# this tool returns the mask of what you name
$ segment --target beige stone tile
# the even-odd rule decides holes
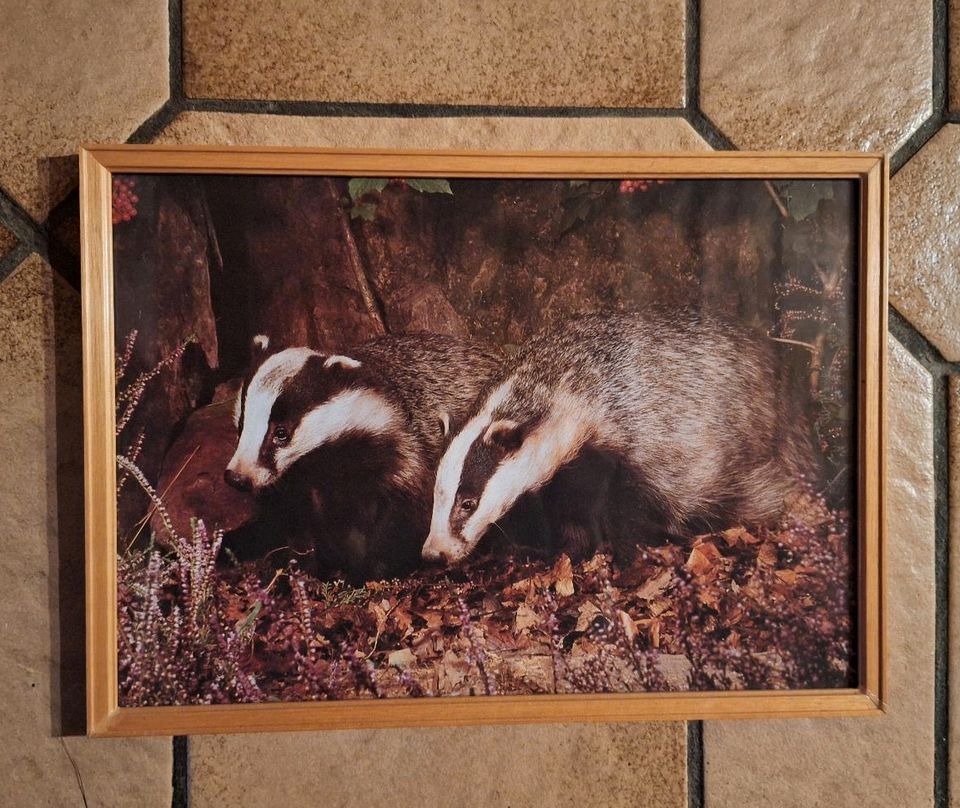
[[[122,141],[162,105],[168,95],[168,4],[163,0],[129,0],[120,4],[84,0],[56,3],[46,2],[4,3],[0,56],[0,184],[37,219],[43,219],[74,185],[77,172],[75,154],[82,143]]]
[[[760,808],[897,806],[901,808],[931,807],[933,798],[934,628],[935,619],[933,421],[932,379],[901,345],[890,338],[889,397],[887,580],[887,610],[888,713],[876,718],[709,723],[705,726],[706,804],[711,808]]]
[[[577,806],[685,808],[685,731],[682,724],[640,724],[636,725],[584,725],[369,731],[193,738],[191,749],[191,805],[195,808],[228,808],[269,803],[280,793],[287,805],[313,804],[321,794],[323,804],[349,808],[401,808],[407,806],[458,806],[462,808],[489,808],[493,806]]]
[[[847,148],[892,150],[902,143],[932,111],[932,5],[926,0],[876,3],[796,2],[789,0],[703,0],[701,22],[701,108],[740,149],[829,149]]]
[[[11,232],[1,225],[0,226],[0,258],[3,258],[17,243],[17,239]]]
[[[949,758],[954,763],[950,766],[949,789],[951,807],[960,806],[960,748],[960,711],[954,705],[960,705],[960,377],[954,376],[949,381],[949,479],[950,483],[949,500],[949,547],[950,569],[948,598],[950,604],[949,627],[949,703],[955,707],[950,708],[949,735]]]
[[[955,222],[960,205],[960,126],[948,125],[942,129],[896,175],[891,182],[889,287],[891,303],[908,319],[951,361],[960,361],[960,230]]]
[[[35,256],[26,260],[0,287],[0,407],[5,419],[0,435],[0,493],[0,675],[7,691],[0,703],[0,771],[4,772],[1,805],[82,805],[78,778],[90,806],[169,806],[171,798],[171,740],[100,740],[60,736],[81,731],[84,708],[83,667],[83,605],[82,466],[79,296]]]
[[[682,118],[611,118],[589,119],[464,117],[444,118],[323,118],[245,114],[185,112],[181,114],[157,139],[164,143],[210,143],[234,145],[282,145],[302,147],[344,147],[434,149],[569,150],[640,150],[659,151],[709,148],[696,132]]]
[[[193,97],[283,99],[355,102],[561,106],[652,107],[682,106],[684,94],[684,3],[679,0],[601,0],[586,4],[568,0],[541,0],[537,2],[465,3],[454,0],[408,2],[328,3],[320,9],[302,0],[261,3],[250,0],[190,0],[184,4],[186,92]]]

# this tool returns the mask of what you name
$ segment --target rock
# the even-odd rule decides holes
[[[228,398],[197,410],[188,417],[164,456],[158,483],[158,489],[175,528],[181,535],[190,536],[190,519],[201,518],[209,528],[220,528],[226,531],[236,530],[253,520],[257,512],[254,495],[239,491],[227,485],[223,478],[223,472],[233,453],[237,438],[232,413],[235,400]],[[162,541],[165,534],[160,517],[155,513],[151,520],[151,528]]]
[[[392,332],[424,331],[458,337],[469,337],[469,328],[437,284],[430,282],[404,285],[385,301],[386,318]]]

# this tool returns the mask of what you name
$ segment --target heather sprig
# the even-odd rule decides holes
[[[187,347],[194,339],[188,339],[148,370],[142,372],[132,381],[123,387],[118,389],[116,394],[117,416],[115,432],[118,436],[134,415],[142,400],[149,382],[158,376],[163,369],[173,365],[180,360]],[[117,364],[118,382],[122,379],[128,367],[133,348],[133,342],[128,339],[128,343],[123,352],[118,358]],[[136,331],[132,332],[134,342]]]
[[[467,650],[466,659],[468,663],[477,667],[481,676],[486,694],[491,696],[497,692],[495,679],[489,673],[487,667],[487,654],[484,645],[482,635],[473,623],[468,606],[462,598],[458,598],[457,602],[459,611],[463,637],[467,640]]]

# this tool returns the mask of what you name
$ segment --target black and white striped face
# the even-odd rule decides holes
[[[225,480],[237,489],[258,491],[275,484],[293,464],[316,449],[349,437],[364,434],[380,435],[395,429],[400,415],[394,406],[381,394],[365,384],[361,363],[347,356],[327,356],[306,348],[289,348],[267,356],[240,394],[235,415],[239,436],[238,445],[225,471]]]
[[[478,414],[471,419],[451,442],[439,465],[435,487],[430,533],[422,549],[423,559],[451,564],[467,558],[488,530],[503,517],[523,494],[538,490],[549,481],[562,466],[574,459],[592,430],[584,400],[566,393],[558,393],[546,413],[521,421],[500,416],[499,411],[512,393],[509,379],[491,394]]]

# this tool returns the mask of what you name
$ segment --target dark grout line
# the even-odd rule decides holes
[[[687,808],[704,808],[706,804],[705,799],[705,779],[704,758],[703,721],[689,721],[686,726],[687,731]]]
[[[932,91],[933,109],[944,114],[949,110],[948,85],[949,57],[948,0],[933,0],[933,33],[932,54],[933,60]]]
[[[516,106],[486,105],[301,101],[257,99],[212,99],[184,98],[183,108],[188,111],[237,113],[321,117],[383,117],[406,118],[467,117],[545,117],[568,118],[615,117],[635,118],[658,117],[682,117],[686,113],[682,107],[653,108],[617,107]]]
[[[905,317],[890,303],[888,310],[888,330],[908,351],[918,362],[934,376],[960,375],[960,362],[952,362],[944,358],[938,349]]]
[[[171,808],[189,808],[190,801],[189,782],[189,736],[176,736],[172,738],[173,748],[172,789],[172,797]]]
[[[950,744],[948,735],[950,718],[949,684],[950,680],[949,635],[950,606],[949,589],[950,570],[948,408],[949,391],[948,376],[960,372],[960,363],[948,363],[937,350],[934,383],[934,474],[936,498],[935,505],[935,594],[936,602],[934,668],[934,808],[948,808],[951,801],[949,775]],[[950,110],[947,88],[947,72],[949,68],[949,6],[947,0],[933,0],[933,104],[940,117],[940,126],[945,125]]]
[[[687,0],[685,12],[685,108],[689,110],[699,110],[700,100],[700,0]]]
[[[170,86],[169,90],[171,99],[178,103],[182,102],[184,97],[183,42],[183,23],[182,0],[169,0],[168,10],[169,14],[169,80]]]
[[[172,123],[180,111],[180,105],[171,98],[165,102],[162,106],[139,126],[127,139],[126,143],[137,144],[143,144],[150,143]]]
[[[933,33],[931,45],[932,53],[931,102],[932,113],[891,156],[891,176],[895,175],[940,129],[945,124],[952,121],[954,117],[948,110],[947,81],[949,41],[948,30],[948,0],[932,0],[932,13]]]
[[[948,416],[949,392],[948,375],[939,375],[934,380],[934,440],[935,522],[935,600],[936,604],[934,673],[934,808],[948,808],[950,803],[949,782],[949,639],[949,581],[950,573]]]
[[[685,23],[686,40],[685,61],[686,99],[685,116],[688,122],[703,139],[715,150],[735,150],[736,146],[709,118],[701,108],[700,20],[701,15],[700,0],[687,0]]]
[[[946,123],[946,118],[941,112],[935,112],[918,127],[902,145],[890,157],[890,177],[894,176],[925,146],[927,142],[935,136]]]
[[[695,130],[713,149],[727,151],[737,150],[736,145],[698,108],[687,109],[686,119]]]
[[[46,258],[48,253],[48,236],[44,227],[36,222],[19,203],[2,188],[0,188],[0,223],[18,238],[20,242],[28,247],[30,251],[38,253],[42,257]]]

